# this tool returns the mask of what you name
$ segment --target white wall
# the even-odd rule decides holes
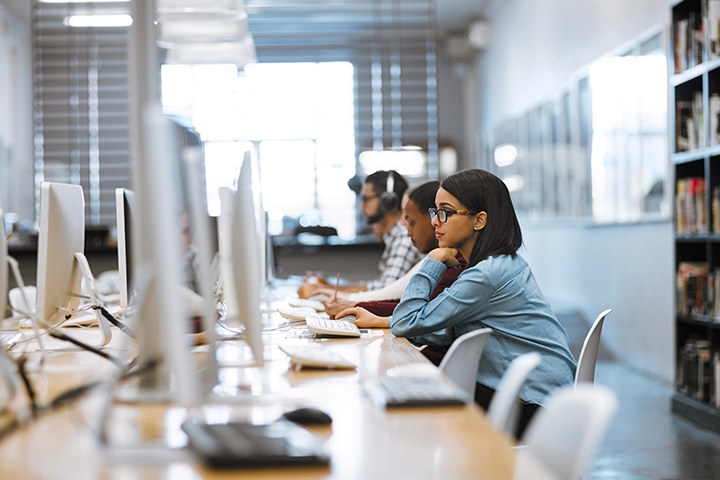
[[[523,256],[528,260],[545,294],[557,311],[578,309],[590,324],[603,309],[612,308],[614,312],[606,318],[602,335],[603,341],[615,357],[667,382],[671,382],[674,370],[673,280],[674,276],[672,225],[668,222],[623,226],[605,226],[579,228],[571,226],[523,226],[524,242]]]
[[[0,3],[0,141],[2,148],[11,150],[11,163],[0,165],[0,201],[5,212],[17,212],[21,219],[25,218],[32,221],[34,216],[33,144],[32,137],[32,70],[31,33],[29,25],[14,14]]]
[[[662,223],[596,227],[551,223],[522,225],[526,248],[524,252],[548,298],[559,308],[577,308],[591,322],[603,308],[614,308],[603,329],[603,341],[618,358],[669,383],[674,378],[673,261],[673,237],[671,223]],[[657,26],[667,24],[669,6],[667,0],[496,0],[489,15],[492,27],[492,39],[488,50],[479,56],[477,66],[478,123],[482,129],[505,117],[515,116],[544,100],[554,97],[573,75],[596,59]]]

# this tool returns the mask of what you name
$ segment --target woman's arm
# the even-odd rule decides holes
[[[494,288],[476,268],[466,270],[453,284],[431,301],[429,299],[430,294],[445,272],[447,267],[440,261],[429,257],[416,275],[412,278],[390,320],[392,333],[399,336],[416,337],[430,334],[463,323],[477,319]]]

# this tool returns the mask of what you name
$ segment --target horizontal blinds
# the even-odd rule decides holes
[[[39,207],[39,185],[41,180],[77,184],[83,187],[86,204],[86,224],[93,226],[110,226],[116,224],[114,190],[118,187],[128,187],[130,183],[127,68],[127,28],[71,28],[62,24],[65,18],[80,8],[72,4],[42,3],[35,1],[33,8],[33,61],[36,212]]]
[[[274,7],[272,1],[249,1],[244,2],[249,11],[249,28],[254,37],[259,62],[336,61],[348,61],[354,64],[356,71],[356,142],[358,153],[363,150],[415,145],[428,149],[430,177],[437,175],[436,19],[435,2],[430,0],[396,0],[366,1],[348,0],[286,3]]]

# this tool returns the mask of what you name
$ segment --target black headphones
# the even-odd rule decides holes
[[[388,171],[388,174],[386,186],[386,191],[380,194],[379,201],[380,208],[384,213],[395,211],[400,209],[400,199],[394,190],[394,175],[392,171]]]

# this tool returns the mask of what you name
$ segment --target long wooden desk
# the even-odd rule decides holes
[[[168,404],[113,404],[107,422],[112,447],[104,447],[97,438],[102,407],[109,393],[101,388],[68,405],[44,414],[0,439],[0,478],[47,479],[138,479],[161,478],[175,479],[254,478],[325,479],[512,479],[514,456],[509,438],[495,431],[476,406],[385,410],[377,408],[362,394],[362,382],[399,364],[428,361],[410,343],[383,330],[383,335],[368,338],[311,340],[294,337],[287,330],[276,329],[265,334],[265,365],[261,367],[239,366],[247,359],[248,347],[240,340],[223,342],[217,353],[226,366],[220,370],[220,381],[212,402],[190,410]],[[180,448],[186,440],[178,425],[189,415],[266,422],[275,420],[285,411],[300,406],[316,406],[326,411],[334,418],[331,427],[312,427],[313,432],[327,438],[332,463],[326,467],[281,468],[222,471],[208,469],[185,449],[154,449],[157,442]],[[76,385],[110,376],[117,367],[90,352],[54,352],[43,369],[30,375],[40,403]],[[295,370],[290,367],[287,357],[276,347],[278,342],[311,342],[320,342],[359,365],[358,371]],[[128,339],[117,330],[108,351],[119,355],[129,353]],[[91,329],[81,332],[90,336],[99,334]]]

